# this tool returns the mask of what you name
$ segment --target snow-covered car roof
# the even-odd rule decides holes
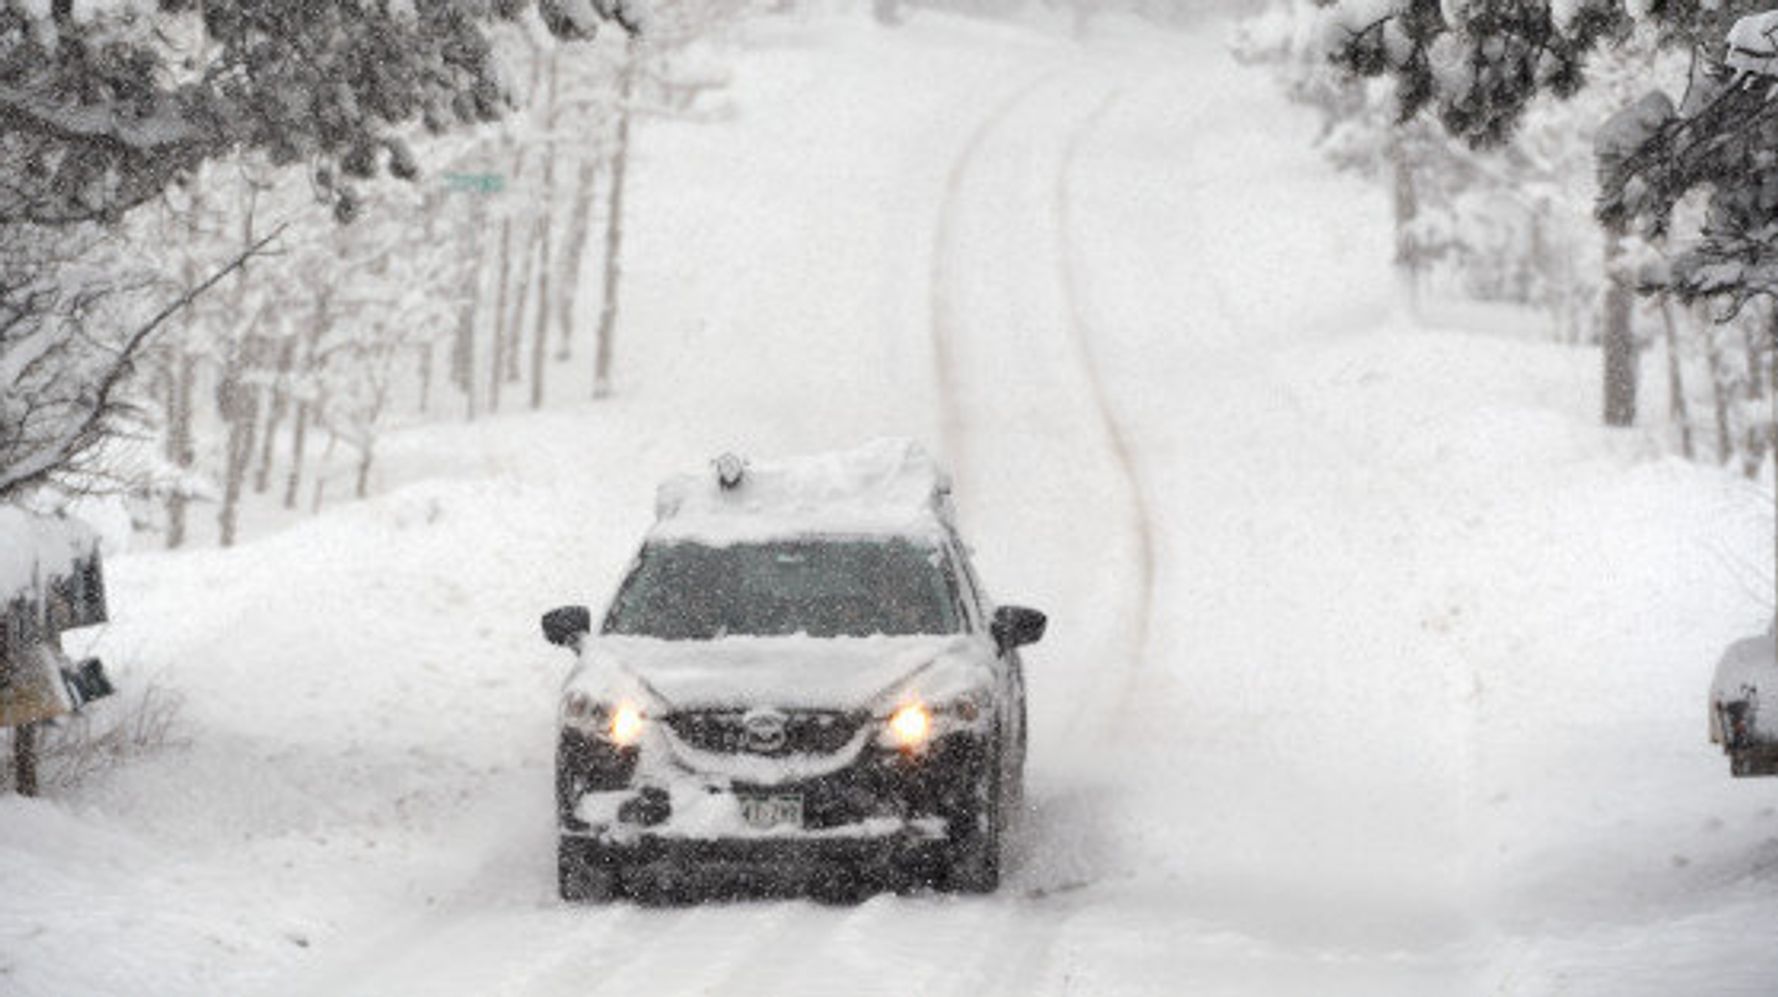
[[[723,455],[702,471],[672,476],[659,485],[652,539],[701,542],[716,545],[815,535],[892,536],[939,539],[953,524],[950,477],[918,443],[904,439],[883,439],[849,450],[754,463],[734,455]]]

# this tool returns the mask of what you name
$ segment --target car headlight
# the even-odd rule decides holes
[[[905,750],[918,749],[927,743],[932,733],[932,715],[923,704],[915,700],[902,706],[891,716],[887,726],[890,736],[897,746]]]
[[[645,725],[645,716],[637,705],[625,699],[608,708],[584,692],[575,689],[564,696],[561,708],[563,724],[589,730],[598,737],[622,747],[633,745],[641,738]]]
[[[609,720],[604,729],[610,741],[621,746],[628,746],[637,742],[642,734],[644,723],[640,710],[633,704],[621,701],[609,714]]]
[[[930,705],[919,699],[905,700],[885,721],[879,743],[908,752],[921,751],[939,737],[960,731],[979,730],[990,713],[985,693],[973,693],[936,705]]]

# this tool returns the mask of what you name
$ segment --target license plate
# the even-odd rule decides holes
[[[744,796],[739,797],[740,812],[744,822],[752,829],[767,829],[779,826],[801,827],[803,823],[803,802],[800,796],[790,795],[760,796]]]

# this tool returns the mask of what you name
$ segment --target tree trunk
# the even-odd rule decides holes
[[[20,796],[33,797],[38,796],[38,761],[37,724],[31,723],[16,726],[13,731],[14,749],[14,789]]]
[[[1603,419],[1607,426],[1626,427],[1634,424],[1637,405],[1637,353],[1632,324],[1633,292],[1620,266],[1621,247],[1619,237],[1608,235],[1605,256],[1607,286],[1604,305],[1604,327],[1602,337],[1603,367]]]
[[[1395,267],[1409,313],[1417,318],[1420,312],[1423,253],[1413,232],[1413,224],[1418,215],[1419,201],[1414,179],[1413,165],[1406,143],[1393,130],[1385,152],[1391,172],[1392,194],[1392,209],[1395,239]]]
[[[1705,323],[1703,327],[1707,366],[1712,388],[1713,410],[1716,432],[1716,450],[1718,463],[1726,464],[1733,458],[1733,445],[1730,422],[1728,390],[1720,344],[1717,337],[1717,330],[1713,324]]]
[[[488,410],[497,413],[500,403],[501,387],[503,380],[502,370],[508,317],[507,296],[510,280],[512,232],[512,222],[510,217],[501,220],[501,244],[496,292],[489,359],[489,387]]]
[[[226,457],[223,500],[219,515],[219,544],[224,547],[232,546],[237,538],[240,501],[254,448],[259,410],[258,388],[237,385],[236,414],[230,418]]]
[[[167,428],[167,455],[169,462],[181,471],[181,477],[167,497],[167,549],[175,549],[183,545],[187,537],[188,498],[186,478],[195,462],[192,426],[197,359],[191,347],[197,328],[194,310],[186,309],[182,324],[182,337],[177,345],[177,370],[173,378],[172,397]],[[187,223],[188,236],[195,239],[201,232],[202,199],[195,188]],[[182,267],[185,287],[196,287],[199,278],[197,259],[188,256]]]
[[[580,287],[580,275],[589,238],[600,152],[595,148],[585,154],[578,171],[574,198],[570,212],[561,277],[561,288],[557,296],[559,304],[558,320],[561,336],[557,359],[563,361],[571,360],[574,335],[573,320]]]
[[[434,344],[429,337],[417,345],[419,360],[420,395],[418,408],[421,415],[428,412],[434,363]]]
[[[291,466],[283,498],[283,508],[288,509],[295,509],[301,481],[308,424],[310,419],[310,404],[306,399],[298,403],[293,431]]]
[[[359,460],[357,466],[355,482],[355,497],[361,500],[368,496],[369,478],[374,456],[374,448],[367,442],[361,447]]]
[[[289,408],[289,383],[295,360],[297,341],[296,336],[285,336],[279,347],[275,379],[262,440],[260,456],[254,479],[254,493],[265,494],[269,489],[277,432]]]
[[[557,148],[555,130],[557,123],[556,105],[558,96],[559,66],[557,58],[552,55],[550,62],[548,95],[545,113],[546,143],[544,147],[544,162],[540,203],[541,207],[537,221],[538,243],[538,291],[531,365],[531,384],[530,403],[533,410],[542,408],[545,395],[545,379],[550,318],[555,313],[550,296],[551,286],[554,183]]]
[[[504,340],[505,344],[504,372],[506,381],[515,384],[520,381],[520,359],[525,329],[536,258],[534,240],[540,219],[534,219],[526,226],[526,230],[519,242],[523,250],[510,323]]]
[[[610,395],[613,344],[618,307],[625,185],[630,140],[631,102],[640,55],[637,40],[631,37],[626,44],[626,54],[620,77],[620,95],[617,126],[612,159],[605,245],[603,299],[595,346],[594,398],[603,398]]]
[[[170,462],[184,474],[188,474],[195,461],[192,433],[193,397],[196,389],[197,355],[190,351],[186,343],[182,342],[177,346],[176,368],[172,381],[172,397],[167,430],[168,456]],[[182,546],[187,536],[187,481],[179,480],[167,497],[167,513],[168,519],[166,545],[170,550]]]
[[[1764,378],[1760,345],[1761,336],[1753,321],[1741,323],[1747,368],[1745,388],[1746,406],[1746,423],[1743,434],[1744,440],[1742,459],[1744,475],[1751,480],[1756,480],[1764,463],[1767,441],[1766,428],[1757,415],[1764,396]],[[1765,319],[1768,329],[1778,322],[1778,307],[1767,307]]]
[[[525,249],[518,285],[513,288],[516,297],[509,315],[502,306],[500,320],[503,329],[490,365],[493,377],[515,385],[520,380],[519,361],[523,336],[525,309],[531,281],[531,233],[527,230],[517,243]],[[533,47],[532,72],[523,105],[532,106],[543,79],[545,61],[540,51]],[[528,145],[520,142],[515,149],[512,170],[513,187],[517,187],[523,179]],[[506,286],[509,276],[507,268],[512,246],[512,228],[510,218],[503,226],[502,286]]]
[[[484,271],[479,250],[469,247],[469,261],[464,268],[468,284],[467,299],[460,307],[457,329],[452,341],[451,358],[451,381],[464,393],[466,421],[474,421],[477,415],[477,402],[475,325],[480,309]],[[466,246],[474,247],[485,225],[487,195],[477,194],[467,230],[471,236],[464,240]]]
[[[327,445],[324,449],[312,491],[311,514],[319,514],[323,506],[327,469],[329,461],[337,443],[337,436],[330,432]],[[317,401],[316,406],[317,411],[325,411],[325,397]]]
[[[1662,294],[1659,305],[1664,327],[1667,356],[1670,416],[1679,430],[1682,455],[1689,460],[1696,458],[1683,380],[1679,352],[1679,343],[1669,297]]]
[[[237,535],[239,502],[252,457],[259,412],[259,389],[245,383],[246,373],[259,365],[258,340],[254,333],[258,318],[246,319],[247,272],[243,267],[234,278],[230,317],[237,325],[234,331],[241,339],[230,344],[228,362],[218,393],[218,410],[229,427],[225,459],[224,496],[219,515],[219,545],[232,547]],[[247,210],[242,221],[243,245],[253,246],[254,220],[258,189],[249,192]]]
[[[291,465],[283,499],[283,508],[295,510],[305,467],[307,433],[310,424],[320,411],[320,405],[304,396],[299,402],[293,431]],[[319,353],[321,342],[330,324],[331,288],[324,285],[312,289],[314,302],[313,319],[304,338],[304,353],[301,367],[305,377],[305,388],[310,386],[320,364]]]

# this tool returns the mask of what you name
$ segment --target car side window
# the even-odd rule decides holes
[[[963,601],[972,623],[972,629],[983,632],[988,628],[989,611],[988,602],[960,541],[953,538],[950,548],[955,572],[958,577]]]

